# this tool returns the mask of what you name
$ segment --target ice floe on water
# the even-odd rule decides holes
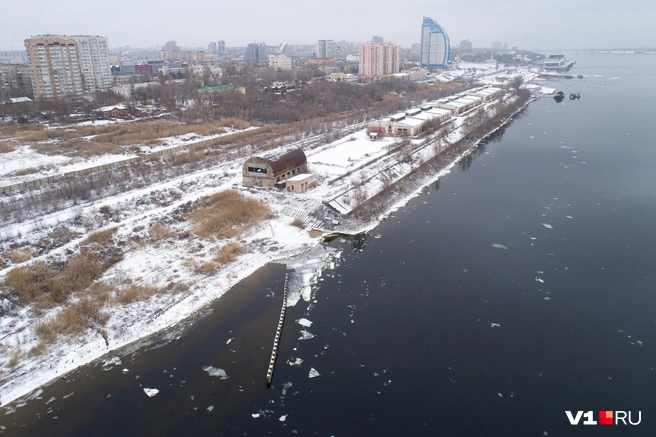
[[[108,371],[114,368],[114,366],[120,366],[122,363],[120,357],[115,356],[108,360],[104,360],[102,365],[103,369],[103,370]]]
[[[262,418],[266,418],[270,416],[273,412],[273,411],[268,409],[264,409],[250,415],[254,418],[254,419],[262,417]]]
[[[152,397],[153,397],[159,393],[159,390],[154,388],[143,388],[143,390],[147,396]]]
[[[306,340],[311,339],[315,337],[315,335],[306,330],[302,330],[300,331],[301,337],[298,338],[298,340]]]
[[[205,371],[210,375],[208,376],[217,377],[223,380],[228,379],[229,377],[224,369],[217,368],[210,366],[205,366],[201,369]]]
[[[292,387],[292,382],[285,382],[287,383],[283,383],[282,386],[281,395],[283,395],[283,396],[287,394],[288,389]]]
[[[492,247],[500,249],[507,249],[507,247],[505,245],[497,243],[493,243],[495,244],[492,244]]]
[[[535,280],[537,282],[544,283],[544,280],[538,277],[536,277]]]
[[[281,422],[285,422],[286,418],[287,418],[288,414],[287,414],[280,416],[279,421]]]
[[[498,323],[492,323],[489,325],[493,328],[496,327],[500,327],[502,326]]]
[[[309,327],[311,326],[313,322],[305,318],[301,318],[297,320],[295,322],[304,327]]]
[[[211,405],[207,407],[207,411],[210,412],[215,408],[213,407],[215,406]]]
[[[296,366],[300,367],[304,360],[300,358],[297,358],[293,360],[291,359],[288,361],[286,362],[291,366]]]
[[[236,337],[233,337],[229,338],[226,342],[226,344],[230,344],[235,338]]]
[[[548,229],[552,229],[553,227],[553,226],[547,223],[539,223],[542,225],[546,228]]]
[[[29,401],[34,400],[40,397],[43,392],[43,389],[39,388],[39,389],[35,391],[25,398],[26,401]]]
[[[312,368],[311,368],[309,372],[308,378],[315,378],[320,376],[320,374],[316,369]]]

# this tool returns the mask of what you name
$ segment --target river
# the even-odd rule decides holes
[[[505,129],[458,164],[451,173],[425,189],[368,234],[333,241],[327,245],[341,255],[323,273],[310,302],[302,301],[288,310],[272,386],[266,387],[265,376],[280,306],[286,266],[272,263],[241,283],[199,317],[146,342],[108,356],[120,356],[121,363],[93,363],[43,389],[34,400],[2,410],[0,431],[11,436],[194,436],[238,435],[399,436],[600,436],[596,426],[571,426],[565,412],[612,410],[641,414],[640,425],[617,425],[612,435],[656,436],[654,393],[656,389],[656,234],[653,223],[656,212],[656,125],[653,121],[656,92],[656,55],[578,54],[572,73],[585,79],[551,80],[544,85],[582,94],[580,100],[541,99],[533,103]],[[226,370],[227,380],[216,376],[210,367]],[[294,322],[303,317],[313,322],[307,329]],[[303,328],[315,337],[299,341]],[[147,396],[143,388],[159,389],[154,397]],[[297,358],[304,360],[300,365],[289,365]],[[311,368],[321,375],[310,379]]]

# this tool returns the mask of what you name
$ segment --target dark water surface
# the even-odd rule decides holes
[[[215,312],[192,325],[178,340],[156,343],[162,347],[121,354],[122,365],[108,371],[92,365],[45,389],[39,399],[0,419],[7,435],[42,436],[312,435],[325,436],[656,436],[656,293],[654,275],[656,264],[656,152],[655,139],[656,57],[649,55],[581,55],[571,73],[586,75],[585,79],[555,81],[545,84],[566,92],[581,92],[581,100],[558,103],[548,98],[533,103],[511,126],[367,235],[332,243],[343,252],[336,268],[324,272],[312,305],[302,302],[288,311],[272,388],[265,388],[264,378],[278,313],[284,266],[268,266],[215,305]],[[564,411],[624,410],[643,415],[640,426],[570,426]],[[299,340],[299,317],[311,319],[313,339]],[[203,365],[226,369],[228,380],[209,376]],[[158,388],[160,393],[149,399],[142,387]],[[292,358],[303,358],[301,367],[286,364]],[[307,378],[311,367],[322,375]]]

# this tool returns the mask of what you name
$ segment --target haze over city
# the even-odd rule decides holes
[[[654,5],[650,0],[634,0],[629,9],[623,3],[606,0],[555,0],[549,3],[525,2],[516,0],[453,2],[434,3],[423,0],[404,4],[402,9],[394,2],[365,0],[355,3],[339,0],[331,2],[330,6],[301,2],[269,2],[258,0],[247,3],[210,3],[194,0],[181,3],[168,0],[136,2],[120,0],[104,4],[72,0],[55,8],[49,1],[37,0],[28,9],[19,3],[7,3],[3,9],[3,15],[8,18],[0,29],[0,50],[23,49],[23,40],[37,34],[91,34],[108,36],[111,47],[126,46],[143,47],[159,45],[173,38],[185,47],[205,47],[210,40],[225,40],[228,46],[244,46],[254,41],[272,44],[289,43],[313,43],[322,38],[353,41],[369,40],[372,35],[380,35],[405,47],[420,40],[419,25],[423,16],[432,16],[448,31],[452,45],[469,38],[476,47],[487,47],[493,41],[506,41],[508,45],[534,50],[597,49],[656,47],[656,35],[653,31]]]

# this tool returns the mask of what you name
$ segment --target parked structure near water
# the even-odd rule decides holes
[[[273,188],[274,186],[284,187],[286,181],[294,176],[308,172],[307,165],[307,159],[304,151],[298,148],[279,156],[272,155],[261,157],[254,156],[249,158],[243,165],[242,174],[243,177],[242,184],[246,186],[253,186]]]

